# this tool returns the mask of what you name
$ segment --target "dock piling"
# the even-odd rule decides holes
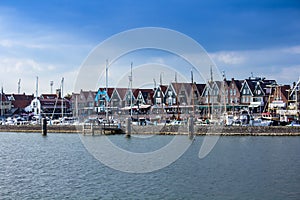
[[[188,123],[188,134],[190,139],[193,139],[194,137],[194,120],[192,116],[190,118],[189,116]]]
[[[131,136],[131,118],[127,118],[126,121],[126,135],[124,135],[128,138],[132,137]]]
[[[47,136],[47,119],[46,118],[42,118],[42,134],[43,136]]]

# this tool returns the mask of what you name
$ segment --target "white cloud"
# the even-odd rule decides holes
[[[294,47],[285,48],[281,51],[285,53],[296,54],[300,54],[300,46],[292,46]]]
[[[229,52],[223,51],[224,52],[219,52],[210,54],[211,58],[216,62],[227,64],[231,65],[231,64],[235,65],[237,64],[241,64],[245,63],[246,59],[244,55],[243,56],[240,52],[236,52],[230,51]]]
[[[219,68],[221,70],[225,70],[227,78],[235,77],[233,78],[243,79],[249,77],[252,73],[256,76],[276,79],[280,83],[285,84],[289,84],[292,82],[297,80],[300,75],[300,59],[299,55],[300,51],[300,46],[293,46],[289,47],[269,49],[265,49],[242,51],[226,51],[216,52],[210,53],[212,58]]]

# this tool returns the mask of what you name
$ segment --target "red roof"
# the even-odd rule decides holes
[[[107,94],[109,97],[110,99],[115,88],[107,88]],[[99,88],[101,91],[106,90],[106,88]]]
[[[25,107],[29,106],[31,102],[34,98],[34,95],[18,94],[10,94],[12,95],[8,95],[11,97],[12,105],[15,108],[20,108],[24,109]]]

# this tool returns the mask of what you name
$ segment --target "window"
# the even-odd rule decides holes
[[[168,104],[171,105],[172,105],[172,98],[170,96],[168,99]]]
[[[161,99],[160,98],[156,98],[156,104],[161,104]]]
[[[159,90],[157,93],[157,97],[160,97],[161,95]]]
[[[233,89],[233,95],[236,95],[236,89]]]
[[[257,95],[260,95],[261,93],[261,91],[259,90],[257,90]]]

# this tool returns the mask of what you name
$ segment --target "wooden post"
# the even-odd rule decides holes
[[[131,136],[131,118],[127,118],[126,121],[126,133],[125,137],[130,138]]]
[[[47,119],[46,118],[42,118],[42,134],[43,136],[47,136]]]
[[[194,120],[192,116],[190,116],[188,120],[188,134],[190,139],[193,139],[194,137]]]
[[[95,125],[91,124],[91,134],[94,135],[94,126]]]

